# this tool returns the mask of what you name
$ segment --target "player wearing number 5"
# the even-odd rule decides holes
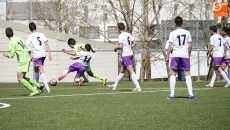
[[[78,59],[77,62],[76,62],[68,67],[68,69],[63,72],[63,76],[62,74],[58,79],[60,81],[65,77],[66,77],[69,72],[72,72],[77,71],[76,77],[78,77],[74,80],[79,82],[79,86],[82,86],[83,80],[82,82],[82,78],[80,78],[84,73],[86,71],[86,67],[89,65],[92,55],[93,54],[89,52],[92,51],[93,53],[93,50],[90,44],[86,44],[84,48],[85,51],[75,52],[68,52],[64,49],[61,50],[65,53],[73,56],[78,56],[74,58],[71,57],[71,59]]]
[[[48,42],[48,40],[43,33],[40,33],[36,31],[36,24],[34,22],[30,22],[32,23],[29,23],[29,28],[32,33],[28,36],[27,44],[31,46],[32,47],[33,59],[34,64],[35,78],[36,81],[39,82],[39,72],[41,77],[41,78],[46,90],[44,91],[48,93],[50,92],[50,90],[49,85],[48,85],[46,76],[44,72],[44,68],[43,67],[46,56],[46,49],[48,50],[49,56],[49,60],[52,60],[52,56]]]
[[[213,57],[214,67],[214,73],[212,78],[210,84],[206,85],[208,87],[213,87],[214,82],[216,78],[217,72],[218,71],[223,77],[227,83],[225,86],[226,87],[230,86],[230,82],[226,74],[223,70],[224,66],[223,65],[223,69],[222,66],[221,68],[222,64],[228,64],[223,62],[229,61],[226,59],[227,53],[227,47],[228,41],[225,41],[229,39],[228,38],[224,40],[222,36],[218,34],[217,33],[217,28],[216,26],[212,26],[209,28],[212,36],[210,38],[210,48],[208,53],[210,58],[211,57]],[[224,31],[229,32],[224,29],[222,30]],[[212,56],[211,55],[212,52]]]
[[[24,86],[31,91],[30,95],[29,96],[39,95],[41,91],[40,91],[43,86],[44,85],[42,85],[27,77],[26,78],[26,74],[29,70],[30,64],[31,59],[32,59],[30,47],[20,38],[18,37],[13,37],[13,32],[12,28],[8,27],[5,31],[6,35],[9,39],[10,40],[9,47],[9,53],[5,52],[3,53],[3,57],[4,56],[11,59],[16,55],[17,57],[18,62],[17,77],[19,82]],[[38,89],[37,91],[32,85],[36,86]]]
[[[169,60],[169,55],[173,48],[173,51],[171,55],[171,61],[170,66],[171,70],[170,81],[170,95],[167,96],[167,99],[171,99],[174,98],[175,89],[176,81],[176,74],[180,65],[184,71],[185,76],[186,80],[186,84],[188,89],[189,97],[190,99],[194,99],[197,98],[193,95],[192,88],[192,82],[190,74],[190,58],[192,47],[192,41],[191,37],[190,32],[182,28],[183,20],[180,16],[178,16],[175,18],[175,22],[176,30],[172,31],[169,36],[169,46],[168,46],[166,62],[170,61]]]
[[[141,89],[132,65],[133,52],[132,49],[136,44],[136,43],[133,36],[125,31],[125,25],[122,23],[118,23],[117,26],[118,26],[118,30],[120,34],[119,35],[119,43],[118,47],[115,48],[114,51],[121,50],[122,60],[122,66],[120,68],[120,72],[114,84],[113,85],[109,85],[107,86],[113,90],[116,90],[118,84],[123,77],[126,69],[128,70],[131,76],[131,78],[135,86],[136,87],[132,90],[137,92],[141,91]]]

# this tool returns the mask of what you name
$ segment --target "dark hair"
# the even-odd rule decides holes
[[[35,30],[36,30],[36,24],[34,22],[30,22],[29,24],[29,28],[31,32]]]
[[[224,27],[223,26],[222,31],[226,32],[227,36],[230,32],[230,29],[228,27]]]
[[[69,38],[67,44],[68,42],[69,47],[71,45],[75,45],[76,43],[75,39],[71,38]]]
[[[217,26],[210,26],[210,28],[208,28],[214,32],[217,32]]]
[[[85,47],[86,50],[89,51],[95,52],[92,48],[90,44],[86,44]]]
[[[8,38],[12,37],[14,34],[12,28],[9,27],[5,29],[5,33]]]
[[[178,16],[175,18],[175,23],[177,27],[181,27],[183,25],[183,21],[182,17]]]
[[[117,25],[119,30],[125,30],[125,26],[124,23],[118,23]]]

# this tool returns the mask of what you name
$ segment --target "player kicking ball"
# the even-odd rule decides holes
[[[71,38],[68,40],[68,45],[72,48],[74,48],[74,51],[77,52],[85,51],[85,45],[87,45],[83,43],[77,44],[76,43],[75,39]],[[90,76],[100,80],[103,82],[103,85],[106,85],[107,78],[105,77],[103,77],[97,74],[92,72],[90,65],[90,62],[86,68],[86,71],[88,74]],[[89,81],[86,77],[84,73],[82,76],[84,78],[84,82],[89,82]],[[74,81],[76,81],[77,75],[76,75],[74,79]],[[94,51],[92,50],[92,52],[96,52]]]
[[[70,65],[68,69],[63,72],[63,76],[62,74],[58,79],[58,81],[60,81],[67,76],[68,73],[72,72],[77,71],[77,73],[76,77],[77,77],[75,81],[77,81],[79,84],[79,86],[82,86],[83,82],[81,77],[84,73],[86,71],[86,67],[89,65],[92,55],[93,54],[89,52],[92,51],[93,53],[93,50],[90,44],[86,44],[85,47],[84,45],[85,51],[75,52],[68,52],[64,49],[62,49],[63,52],[70,55],[74,56],[78,56],[74,58],[72,56],[71,59],[77,59],[77,62],[73,63],[75,64]]]
[[[113,90],[116,90],[117,88],[117,86],[121,79],[123,78],[125,70],[127,69],[129,72],[131,76],[131,78],[135,86],[135,88],[131,91],[140,92],[141,90],[141,88],[137,79],[137,77],[134,71],[132,64],[133,53],[132,49],[136,44],[136,43],[133,36],[125,31],[125,27],[124,23],[119,23],[117,24],[120,35],[119,33],[119,46],[114,49],[115,53],[117,50],[121,50],[122,60],[122,66],[120,68],[120,72],[114,84],[113,85],[109,85],[107,86]]]
[[[183,23],[183,19],[179,16],[178,15],[175,19],[175,22],[176,30],[172,31],[169,36],[169,46],[168,46],[166,62],[169,62],[169,56],[171,51],[171,61],[170,66],[171,70],[170,79],[170,95],[167,96],[167,99],[171,99],[175,98],[175,96],[176,76],[177,72],[180,66],[183,68],[186,80],[186,84],[188,89],[189,97],[189,99],[194,99],[196,98],[192,90],[192,82],[190,74],[190,59],[192,47],[192,41],[191,37],[190,32],[182,28]],[[173,48],[173,52],[172,50]]]
[[[5,29],[5,33],[6,35],[9,39],[10,40],[9,45],[9,53],[5,52],[4,51],[3,56],[12,59],[16,54],[18,63],[17,76],[18,82],[22,84],[24,86],[31,91],[30,96],[40,95],[43,87],[44,86],[40,84],[30,78],[26,77],[26,73],[29,71],[30,63],[30,62],[32,58],[31,54],[31,50],[30,48],[21,38],[17,37],[13,37],[14,34],[12,28],[9,27]],[[38,90],[35,88],[32,86],[36,86],[38,89]]]

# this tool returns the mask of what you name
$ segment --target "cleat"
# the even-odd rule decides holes
[[[222,87],[230,87],[228,86],[230,85],[226,84]]]
[[[112,85],[108,85],[108,87],[114,91],[117,89]]]
[[[90,81],[88,80],[84,80],[83,83],[88,83]]]
[[[102,79],[103,83],[103,85],[106,85],[107,78],[106,77]]]
[[[176,97],[173,95],[174,96],[168,95],[166,99],[174,99]]]
[[[196,96],[194,94],[193,96],[189,95],[189,99],[196,99]]]
[[[141,88],[135,88],[131,91],[136,92],[140,92],[141,90]]]
[[[79,86],[82,86],[83,82],[82,78],[80,78],[79,82]]]
[[[50,93],[50,90],[46,90],[43,92],[47,93]]]
[[[213,85],[209,84],[204,86],[208,87],[213,87]]]
[[[59,77],[58,80],[59,81],[60,81],[67,76],[63,75]]]
[[[31,92],[29,96],[41,95],[40,94],[41,92],[37,90],[33,92]]]
[[[43,92],[44,85],[42,83],[40,87],[37,87],[37,90],[41,90],[39,91]]]

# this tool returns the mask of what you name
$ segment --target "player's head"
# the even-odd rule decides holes
[[[217,26],[210,26],[210,29],[209,27],[211,35],[214,35],[212,34],[217,33]]]
[[[31,32],[36,31],[36,24],[34,22],[30,22],[29,24],[29,28]]]
[[[183,21],[182,17],[178,16],[175,18],[175,26],[178,27],[182,27],[183,23]]]
[[[89,51],[95,52],[92,48],[90,44],[86,44],[85,46],[85,50],[89,52],[91,52]]]
[[[221,35],[222,33],[222,37],[223,36],[229,35],[230,31],[230,29],[227,27],[223,27],[222,30]]]
[[[13,37],[14,33],[13,34],[13,29],[9,27],[5,29],[5,33],[8,38]]]
[[[74,46],[76,43],[75,39],[71,38],[69,38],[68,42],[67,42],[70,47],[73,48],[74,48]]]
[[[124,23],[120,22],[122,23],[118,23],[117,25],[119,33],[120,31],[124,31],[125,30],[125,26]]]

